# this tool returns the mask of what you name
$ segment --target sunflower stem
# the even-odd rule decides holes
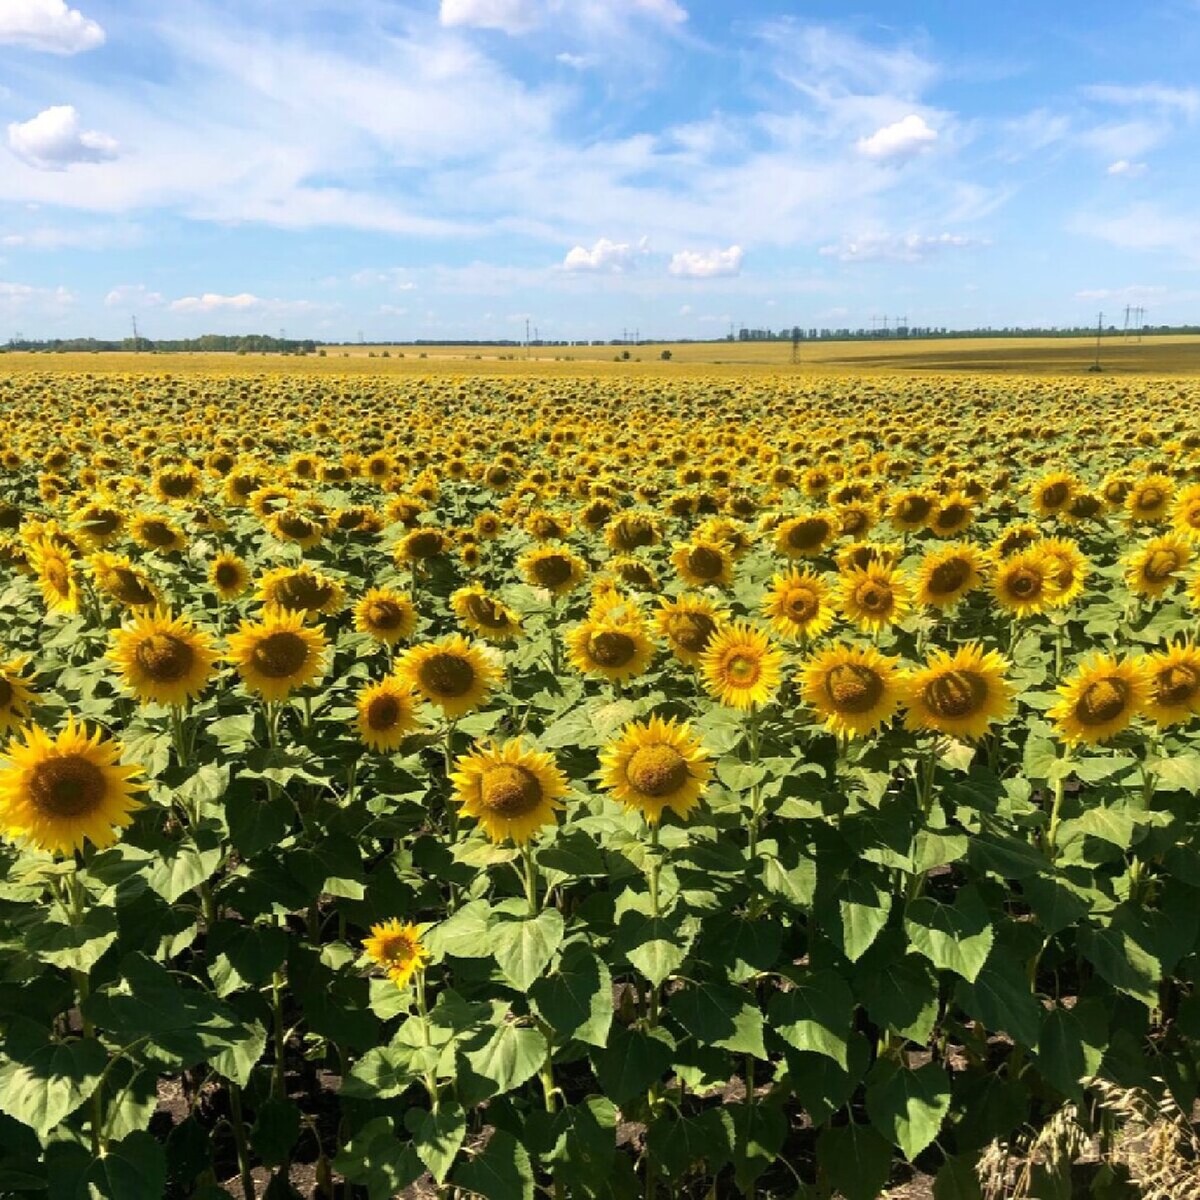
[[[415,988],[418,1013],[421,1021],[423,1044],[427,1049],[430,1045],[429,1034],[429,1022],[424,973],[419,967],[415,974]],[[430,1100],[432,1112],[436,1115],[439,1110],[439,1098],[436,1074],[432,1069],[425,1073],[424,1081]]]
[[[232,1119],[230,1123],[234,1138],[242,1188],[245,1200],[256,1200],[255,1182],[251,1171],[249,1147],[241,1101],[241,1089],[235,1082],[228,1081],[231,1115]]]
[[[761,781],[757,780],[752,784],[750,797],[751,811],[748,833],[749,857],[751,864],[756,859],[758,837],[762,814]],[[758,764],[760,752],[759,710],[752,706],[747,714],[746,735],[746,742],[751,766]]]
[[[530,916],[536,916],[538,912],[537,885],[536,867],[534,857],[532,842],[528,841],[521,846],[521,852],[524,864],[524,878],[526,895]]]
[[[1057,762],[1062,765],[1057,766],[1053,783],[1053,799],[1051,813],[1045,841],[1045,849],[1048,859],[1053,863],[1056,857],[1058,832],[1061,820],[1061,811],[1065,794],[1066,754]]]
[[[281,971],[277,969],[272,973],[272,1002],[275,1061],[273,1075],[273,1093],[277,1099],[286,1100],[286,1081],[285,1064],[286,1042],[283,1017],[283,995],[284,983]]]
[[[189,764],[190,755],[184,726],[183,711],[181,706],[173,704],[170,708],[170,721],[172,737],[177,758],[181,767],[185,767]]]

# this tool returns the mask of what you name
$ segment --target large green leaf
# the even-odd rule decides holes
[[[31,928],[25,938],[25,948],[42,962],[64,969],[88,972],[118,937],[117,913],[110,908],[92,907],[86,912],[81,920],[71,925],[47,918]]]
[[[892,1145],[870,1126],[851,1124],[824,1128],[817,1143],[817,1160],[822,1172],[836,1190],[848,1200],[876,1200],[888,1179],[892,1156]]]
[[[528,1153],[513,1135],[503,1130],[495,1130],[481,1154],[461,1164],[452,1176],[451,1183],[488,1200],[533,1200],[535,1177]]]
[[[57,1140],[50,1143],[46,1155],[50,1200],[130,1200],[134,1197],[162,1197],[166,1186],[166,1155],[162,1144],[149,1133],[140,1131],[108,1145],[100,1156],[94,1158],[85,1146],[75,1141]]]
[[[988,1032],[1006,1032],[1027,1049],[1036,1046],[1040,1031],[1042,1010],[1031,990],[1023,965],[1010,953],[997,946],[972,984],[960,979],[956,989],[956,1000],[966,1013],[980,1021]]]
[[[492,952],[498,965],[513,987],[524,993],[542,975],[562,941],[564,925],[562,916],[557,909],[550,908],[543,911],[536,916],[522,919],[497,921],[491,928]]]
[[[827,1055],[845,1069],[847,1065],[847,1044],[854,1007],[854,999],[849,987],[841,977],[831,970],[798,973],[790,979],[792,986],[786,991],[775,992],[769,1003],[768,1012],[771,1029],[793,1048]]]
[[[914,1071],[887,1061],[881,1061],[873,1071],[866,1093],[867,1112],[878,1131],[899,1146],[909,1161],[914,1160],[936,1137],[949,1110],[951,1098],[950,1080],[944,1068],[935,1063],[928,1063]]]
[[[481,1048],[468,1052],[465,1056],[473,1071],[488,1081],[491,1093],[503,1094],[520,1086],[538,1072],[546,1059],[547,1043],[541,1031],[507,1023],[502,1025]]]
[[[439,1185],[446,1179],[462,1145],[467,1129],[466,1115],[458,1104],[442,1103],[436,1113],[424,1110],[410,1110],[409,1126],[413,1134],[413,1146],[421,1159]]]
[[[974,981],[990,953],[995,936],[989,913],[975,888],[967,887],[960,891],[952,906],[927,896],[919,898],[908,905],[904,921],[905,929],[913,948],[931,961],[936,968],[955,972],[970,981]]]
[[[591,1055],[592,1064],[605,1095],[618,1105],[624,1105],[661,1078],[671,1068],[673,1049],[670,1038],[664,1030],[646,1031],[614,1024],[608,1046],[601,1050],[594,1050]]]
[[[668,1011],[683,1028],[701,1043],[738,1053],[750,1054],[761,1059],[768,1058],[763,1039],[764,1020],[762,1012],[743,990],[731,986],[707,982],[701,982],[686,986],[672,997]]]
[[[1038,1062],[1043,1076],[1064,1095],[1077,1099],[1083,1096],[1078,1081],[1094,1076],[1099,1069],[1108,1041],[1107,1021],[1100,1002],[1088,1000],[1079,1002],[1074,1008],[1058,1007],[1046,1013],[1037,1047]]]
[[[614,1011],[611,976],[608,965],[583,943],[573,943],[564,950],[556,971],[535,981],[530,991],[530,997],[538,1013],[562,1041],[573,1039],[602,1048],[606,1043]]]
[[[728,1106],[733,1126],[733,1156],[735,1180],[743,1195],[751,1195],[755,1182],[776,1159],[787,1135],[788,1120],[780,1105],[760,1102]]]
[[[53,1041],[43,1028],[24,1018],[16,1018],[10,1023],[3,1045],[5,1061],[0,1067],[0,1110],[45,1136],[91,1096],[108,1061],[108,1055],[98,1039],[86,1038],[65,1042]]]
[[[350,1182],[366,1189],[370,1200],[391,1200],[423,1174],[424,1166],[412,1145],[404,1143],[397,1138],[391,1119],[387,1117],[378,1117],[366,1122],[342,1148],[333,1162],[334,1168]]]
[[[659,986],[682,965],[690,945],[690,932],[681,920],[649,916],[633,910],[623,915],[618,931],[617,944],[631,964],[655,986]]]

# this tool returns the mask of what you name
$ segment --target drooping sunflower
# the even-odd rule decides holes
[[[456,590],[450,597],[450,606],[467,630],[489,641],[500,643],[512,642],[524,632],[520,617],[511,609],[489,593],[481,585],[473,584]]]
[[[713,637],[728,620],[728,613],[719,609],[704,595],[686,593],[671,601],[663,600],[658,611],[654,615],[655,625],[676,658],[685,665],[698,666],[704,653]]]
[[[90,557],[89,564],[93,578],[100,593],[124,608],[134,611],[159,607],[163,602],[160,590],[143,570],[135,565],[127,556],[99,552]]]
[[[408,650],[397,660],[395,675],[422,697],[439,708],[451,720],[463,716],[479,707],[498,681],[501,672],[488,655],[459,635],[451,635],[438,641],[423,643]]]
[[[1143,665],[1149,684],[1149,693],[1143,707],[1145,714],[1161,728],[1188,722],[1200,712],[1200,651],[1193,642],[1175,643],[1167,649],[1146,656]]]
[[[708,692],[723,704],[742,710],[748,710],[766,703],[772,698],[781,680],[782,651],[773,645],[767,635],[745,622],[736,622],[724,626],[713,636],[701,657],[701,669]]]
[[[692,587],[714,586],[723,588],[731,585],[733,577],[733,557],[727,545],[722,542],[694,541],[677,545],[671,555],[671,562],[682,581]]]
[[[940,499],[929,522],[929,529],[935,536],[945,538],[955,536],[961,532],[971,523],[974,513],[970,499],[960,491],[954,491]]]
[[[1153,474],[1134,482],[1125,499],[1126,511],[1132,523],[1155,523],[1165,520],[1172,499],[1173,489],[1172,481],[1165,475]]]
[[[929,655],[925,667],[910,672],[902,677],[903,698],[908,709],[904,722],[910,730],[932,729],[969,742],[983,737],[992,723],[1006,719],[1012,708],[1013,687],[1006,679],[1009,663],[996,651],[983,651],[977,643],[966,643],[952,654],[945,650],[936,650]]]
[[[627,723],[617,739],[606,746],[600,755],[601,786],[626,807],[641,812],[649,825],[657,825],[667,809],[685,821],[698,803],[707,785],[712,769],[711,758],[699,739],[694,736],[688,724],[653,716],[648,721]]]
[[[502,744],[486,743],[479,745],[470,753],[457,758],[450,776],[462,814],[475,818],[490,840],[495,844],[510,839],[517,845],[525,845],[541,827],[556,823],[556,814],[563,806],[560,799],[568,792],[568,781],[551,754],[525,747],[518,738]]]
[[[326,521],[324,515],[318,511],[295,506],[289,506],[269,514],[263,523],[270,534],[279,540],[297,545],[302,549],[309,549],[319,544],[326,533]]]
[[[165,609],[154,612],[145,612],[124,628],[114,631],[109,656],[118,667],[124,684],[140,702],[182,707],[199,696],[211,681],[219,655],[212,645],[210,637],[185,617],[173,617]]]
[[[101,850],[117,841],[117,830],[129,825],[140,802],[136,794],[145,787],[138,779],[142,772],[141,766],[120,764],[123,747],[118,741],[102,738],[100,730],[90,733],[72,717],[55,738],[34,723],[23,727],[20,741],[15,736],[0,757],[0,828],[9,839],[28,840],[44,852],[66,855],[82,849],[86,840]]]
[[[582,674],[599,676],[613,682],[621,682],[644,673],[653,657],[654,646],[639,622],[620,622],[601,617],[585,621],[568,632],[565,639],[571,664]]]
[[[869,633],[902,621],[910,606],[910,593],[906,584],[895,570],[873,562],[864,569],[856,569],[842,576],[839,589],[839,605],[845,617],[859,628]]]
[[[120,537],[124,527],[125,519],[121,511],[113,505],[100,502],[92,501],[75,510],[70,519],[71,528],[87,546],[94,550],[102,549]]]
[[[406,594],[390,589],[377,587],[369,590],[357,603],[354,610],[355,628],[381,644],[390,646],[409,637],[415,628],[417,620],[417,613],[410,597]]]
[[[895,494],[888,502],[886,511],[888,520],[893,527],[903,532],[915,532],[926,527],[932,518],[935,510],[936,498],[930,492],[920,489],[913,489]]]
[[[1049,603],[1050,608],[1066,608],[1082,593],[1086,579],[1090,571],[1090,565],[1074,541],[1061,538],[1044,538],[1035,543],[1031,550],[1044,556],[1050,565],[1055,592]]]
[[[1095,744],[1106,742],[1127,728],[1137,714],[1143,711],[1150,696],[1150,683],[1144,663],[1129,658],[1119,659],[1102,653],[1085,662],[1058,690],[1061,698],[1047,713],[1061,739],[1069,745],[1080,743]]]
[[[641,591],[650,592],[659,592],[659,584],[657,576],[649,565],[640,559],[629,555],[618,555],[607,562],[606,567],[626,585]]]
[[[992,579],[992,594],[1001,608],[1018,618],[1023,618],[1041,613],[1053,605],[1058,590],[1057,579],[1058,564],[1033,548],[1013,555],[999,563]]]
[[[915,584],[915,598],[918,603],[945,610],[954,605],[965,595],[980,586],[986,563],[985,555],[976,547],[968,543],[960,543],[927,553],[918,566]]]
[[[988,553],[994,559],[1004,559],[1028,549],[1041,537],[1041,531],[1036,524],[1029,522],[1022,522],[1006,526],[990,545]]]
[[[410,687],[395,678],[391,677],[364,687],[359,691],[356,700],[356,727],[360,740],[371,749],[382,752],[393,751],[404,741],[405,737],[420,725],[417,713],[417,701]]]
[[[838,572],[845,573],[855,569],[864,569],[873,563],[892,568],[898,563],[903,555],[903,545],[898,542],[890,542],[856,541],[840,549],[835,556]]]
[[[244,621],[237,632],[228,637],[230,656],[248,689],[270,703],[284,700],[294,691],[312,684],[323,674],[326,638],[320,627],[306,627],[304,611],[273,608],[258,622]]]
[[[258,594],[265,606],[297,611],[310,615],[319,613],[328,614],[340,610],[344,603],[344,589],[338,581],[305,564],[296,567],[280,566],[267,571],[259,580]]]
[[[896,658],[883,655],[873,647],[834,646],[819,653],[804,666],[801,677],[803,699],[818,713],[828,731],[842,738],[867,736],[883,726],[894,714],[903,698]]]
[[[187,539],[184,533],[172,519],[152,513],[137,513],[130,524],[130,534],[134,541],[145,548],[164,554],[179,553],[187,547]]]
[[[221,553],[210,562],[208,574],[209,582],[221,602],[231,602],[244,594],[250,585],[250,572],[245,562],[237,555],[230,553]]]
[[[394,549],[394,556],[397,562],[412,565],[420,564],[446,553],[451,549],[451,540],[443,531],[431,526],[420,526],[405,534],[396,545]]]
[[[810,571],[793,569],[775,575],[762,601],[762,614],[770,620],[773,630],[782,636],[797,639],[815,639],[828,630],[836,618],[830,599],[830,590],[822,577]]]
[[[775,528],[775,547],[777,552],[790,558],[814,557],[820,554],[824,549],[839,533],[839,523],[834,515],[819,512],[795,517],[784,521]]]
[[[36,694],[31,685],[32,677],[26,674],[30,661],[27,657],[21,656],[0,663],[0,734],[6,733],[29,719],[30,705]]]
[[[373,924],[370,928],[370,936],[362,941],[365,955],[383,969],[389,979],[400,988],[405,988],[415,974],[423,970],[429,958],[428,952],[422,943],[420,926],[410,923],[401,923],[396,917],[384,922]]]
[[[1065,509],[1081,486],[1078,479],[1071,472],[1055,471],[1034,482],[1031,487],[1031,504],[1038,517],[1045,518],[1059,513]]]
[[[1125,577],[1128,587],[1137,595],[1149,598],[1158,598],[1177,583],[1180,573],[1191,558],[1191,544],[1184,538],[1175,534],[1164,534],[1150,539],[1128,559]]]
[[[80,600],[80,588],[76,561],[67,550],[48,540],[36,540],[29,545],[28,560],[35,574],[48,611],[69,614],[78,611]]]
[[[573,552],[561,546],[543,546],[526,552],[519,561],[518,565],[522,574],[530,585],[550,592],[552,596],[561,597],[578,586],[584,579],[587,571],[586,564]]]

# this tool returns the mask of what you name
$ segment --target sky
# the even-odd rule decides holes
[[[910,325],[958,328],[1117,323],[1133,305],[1153,324],[1200,322],[1200,0],[964,3],[959,0],[799,3],[756,0],[76,0],[0,0],[0,343],[11,337],[126,336],[134,317],[147,338],[255,331],[326,340],[523,339],[526,320],[542,339],[721,337],[734,328],[871,327],[904,315]]]

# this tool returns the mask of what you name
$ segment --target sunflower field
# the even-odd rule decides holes
[[[955,377],[503,376],[109,375],[37,371],[0,375],[0,1195],[120,1199],[314,1196],[348,1198],[876,1197],[919,1180],[936,1199],[1200,1196],[1195,1114],[1200,1060],[1200,553],[1200,389],[1184,382]]]

